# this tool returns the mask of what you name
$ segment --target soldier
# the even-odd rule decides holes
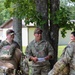
[[[2,47],[9,45],[11,46],[10,51],[11,54],[12,52],[14,53],[14,49],[17,48],[19,48],[20,50],[20,48],[19,44],[15,41],[14,42],[14,37],[15,33],[12,29],[8,29],[6,32],[6,40],[2,41],[0,44],[0,51]],[[12,54],[12,55],[13,55],[13,54]]]
[[[72,31],[71,35],[70,39],[71,37],[71,42],[65,47],[64,51],[61,56],[61,57],[55,64],[53,68],[48,74],[49,75],[75,75],[75,32],[73,32]],[[69,67],[66,69],[64,68]],[[68,66],[67,67],[67,65],[68,65]]]
[[[40,28],[36,28],[34,32],[35,39],[27,46],[25,53],[29,61],[31,61],[29,64],[29,75],[47,75],[50,69],[50,64],[49,60],[53,58],[53,49],[51,45],[49,44],[50,43],[42,39],[42,30]]]
[[[14,68],[16,69],[17,68],[17,65],[16,64],[18,63],[16,61],[14,62],[14,59],[13,58],[16,48],[20,49],[20,47],[18,43],[14,41],[14,35],[15,35],[15,32],[12,29],[9,29],[6,31],[6,40],[3,41],[0,43],[0,66],[4,66],[4,65],[10,68],[12,67],[14,69]],[[5,65],[5,64],[9,64],[9,65]],[[17,52],[18,53],[18,52]],[[12,59],[13,59],[13,60]],[[17,59],[16,59],[17,60]],[[10,64],[9,64],[10,63]]]

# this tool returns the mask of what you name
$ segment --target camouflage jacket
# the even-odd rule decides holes
[[[5,53],[7,50],[6,49],[9,49],[10,55],[12,55],[13,56],[13,54],[15,51],[16,48],[19,48],[20,49],[20,47],[17,42],[14,41],[11,44],[9,43],[5,40],[0,43],[0,54],[4,52],[2,50],[4,50]],[[5,49],[5,48],[7,48]],[[9,47],[9,48],[8,47]],[[6,50],[6,51],[5,51]]]
[[[36,42],[34,39],[27,47],[25,53],[25,54],[29,60],[30,56],[31,56],[39,58],[43,58],[49,55],[53,56],[53,49],[51,45],[50,46],[49,42],[42,40],[40,42]],[[37,64],[33,62],[32,63],[31,65],[34,66],[38,66],[42,65],[40,66],[45,65],[50,65],[50,62],[48,61],[43,61],[45,62],[37,63]]]
[[[75,75],[75,41],[71,41],[65,48],[62,54],[60,59],[56,62],[53,68],[48,74],[49,75],[63,75],[59,73],[62,73],[60,72],[64,70],[67,64],[69,64],[70,67],[67,69],[71,69],[70,70],[68,75]],[[65,73],[65,75],[66,75],[66,74]]]

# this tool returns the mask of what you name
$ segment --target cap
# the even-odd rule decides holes
[[[42,34],[42,32],[43,32],[41,28],[36,28],[34,32],[34,34],[38,33],[36,34]]]
[[[16,33],[11,29],[8,29],[6,32],[7,35],[10,34],[12,35]]]

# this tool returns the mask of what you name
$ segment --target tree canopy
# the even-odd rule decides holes
[[[70,0],[73,2],[75,2],[75,0]]]
[[[8,10],[8,9],[5,8],[4,4],[4,0],[0,0],[0,26],[2,24],[9,19],[11,15],[10,14]]]
[[[5,3],[6,8],[9,8],[10,12],[18,17],[22,19],[25,19],[25,24],[29,24],[31,21],[33,23],[34,21],[35,25],[38,23],[42,26],[45,22],[46,21],[42,21],[42,14],[37,12],[39,11],[36,10],[35,0],[6,0]],[[53,17],[49,17],[49,21],[50,19],[54,20],[54,24],[58,25],[56,24],[58,24],[60,29],[61,27],[62,29],[62,31],[61,31],[63,38],[65,36],[66,30],[74,30],[75,29],[75,25],[74,24],[70,22],[70,16],[71,12],[69,10],[68,11],[66,7],[59,7],[59,10],[55,12],[57,13],[52,14],[51,15],[49,11],[48,14],[49,16],[49,14]],[[51,6],[49,4],[51,3],[48,2],[48,6]],[[49,10],[49,7],[48,8]]]

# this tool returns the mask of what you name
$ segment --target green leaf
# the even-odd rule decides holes
[[[75,2],[75,0],[70,0],[73,2]]]

